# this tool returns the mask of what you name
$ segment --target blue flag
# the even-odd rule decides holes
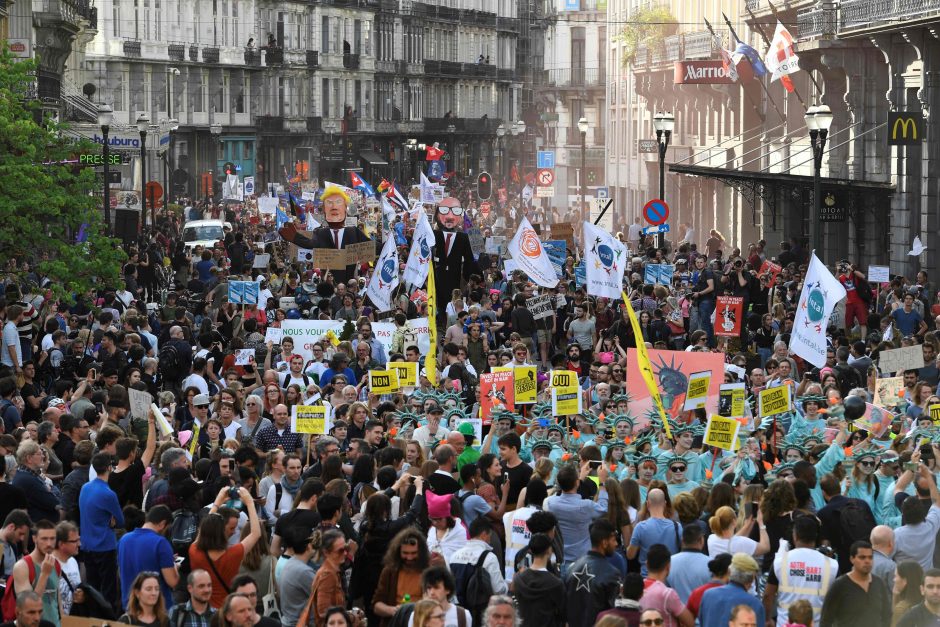
[[[767,70],[758,53],[754,48],[739,40],[732,56],[734,63],[737,64],[742,56],[748,59],[752,67],[756,77],[760,77],[766,74]]]
[[[427,179],[434,181],[440,180],[444,174],[444,165],[442,160],[428,161]]]
[[[280,208],[276,208],[276,228],[279,229],[286,223],[290,222],[290,218]]]

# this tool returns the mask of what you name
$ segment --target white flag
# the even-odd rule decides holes
[[[820,368],[825,367],[827,346],[826,333],[830,316],[836,304],[846,297],[846,290],[842,285],[813,253],[804,281],[797,308],[789,347],[790,351]]]
[[[782,23],[778,21],[776,27],[773,38],[764,60],[766,68],[771,74],[771,82],[800,70],[798,57],[793,46],[794,42],[791,35]]]
[[[585,263],[587,284],[586,288],[589,295],[614,299],[619,299],[623,288],[622,284],[627,258],[627,251],[626,246],[604,230],[585,220],[583,227],[583,239],[584,243],[583,258]]]
[[[508,251],[518,268],[526,273],[531,280],[542,287],[553,288],[558,284],[558,279],[548,256],[539,238],[538,234],[533,228],[527,218],[523,217],[515,235],[508,245]]]
[[[420,201],[424,203],[436,203],[432,184],[423,172],[420,172],[420,179],[419,187],[420,191]]]
[[[399,284],[399,265],[397,249],[394,238],[389,238],[385,242],[379,258],[376,262],[370,282],[367,289],[367,295],[378,310],[383,311],[391,309],[392,293]]]
[[[418,288],[423,286],[428,276],[429,264],[435,242],[434,234],[429,221],[425,212],[421,211],[418,217],[418,222],[414,232],[412,244],[405,269],[403,278],[406,283]]]

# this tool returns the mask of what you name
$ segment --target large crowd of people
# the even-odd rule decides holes
[[[375,269],[367,261],[331,271],[298,259],[297,246],[344,248],[358,228],[345,225],[348,191],[329,191],[316,204],[282,206],[289,224],[248,202],[209,206],[184,201],[183,215],[166,212],[128,248],[121,283],[54,300],[40,271],[23,260],[9,260],[2,278],[0,381],[1,450],[0,503],[4,619],[22,627],[59,626],[70,615],[150,627],[344,627],[603,626],[920,626],[940,623],[940,493],[937,488],[940,431],[938,295],[925,273],[874,284],[850,261],[826,260],[848,293],[830,320],[826,365],[818,368],[788,350],[809,255],[796,239],[772,248],[762,241],[734,248],[714,229],[704,238],[684,224],[673,241],[644,236],[638,220],[616,235],[630,249],[622,289],[639,319],[635,326],[622,300],[592,295],[579,276],[586,245],[578,213],[532,207],[515,196],[483,205],[470,189],[451,184],[443,201],[388,211],[368,228],[379,252],[383,233],[394,239],[404,269],[424,210],[436,232],[437,287],[400,283],[385,309],[366,296]],[[741,384],[746,393],[737,439],[727,449],[704,443],[717,397],[686,411],[683,389],[664,389],[667,418],[636,408],[650,393],[635,369],[637,343],[659,353],[677,374],[686,356],[717,355],[714,384]],[[509,266],[504,246],[526,218],[546,241],[564,240],[556,287],[543,287]],[[491,372],[535,367],[533,403],[510,404],[480,384]],[[204,248],[183,241],[183,222],[204,216],[226,219],[225,237]],[[575,372],[581,412],[558,414],[553,408],[552,371]],[[416,362],[417,381],[388,393],[372,393],[369,373]],[[732,335],[715,327],[716,304],[725,295],[743,299],[739,328]],[[905,346],[923,352],[916,368],[885,372],[880,355]],[[759,392],[788,386],[792,403],[780,415],[760,415]],[[298,428],[298,408],[322,407],[323,433]],[[257,283],[257,301],[232,303],[230,288],[235,281]],[[283,331],[308,324],[340,322],[311,340]],[[552,296],[551,313],[533,316],[531,298]],[[303,236],[307,210],[329,224]],[[475,239],[458,260],[448,259],[472,229]],[[879,387],[895,373],[904,383],[892,395]],[[358,226],[366,226],[367,206],[361,204]]]

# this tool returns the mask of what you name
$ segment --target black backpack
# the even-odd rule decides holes
[[[195,540],[198,530],[198,519],[197,514],[185,508],[181,508],[173,513],[170,528],[170,541],[174,552],[181,556],[188,556],[188,551],[189,547]]]
[[[166,342],[160,348],[158,353],[159,371],[164,381],[176,382],[182,379],[182,371],[183,369],[182,358],[178,349],[170,342]]]
[[[483,565],[488,554],[493,554],[492,550],[483,550],[475,564],[453,564],[451,567],[456,577],[457,596],[459,604],[474,613],[478,612],[486,607],[494,591],[489,576]]]
[[[864,501],[854,498],[849,498],[847,504],[839,510],[839,521],[840,529],[846,548],[856,541],[863,540],[868,541],[872,531],[877,524],[869,507]]]

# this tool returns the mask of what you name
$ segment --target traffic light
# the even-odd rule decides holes
[[[480,200],[489,200],[492,194],[492,179],[488,172],[485,171],[480,173],[478,177],[477,188],[478,196]]]
[[[230,162],[226,162],[224,165],[223,170],[226,175],[234,175],[237,173],[237,169],[234,163]]]

